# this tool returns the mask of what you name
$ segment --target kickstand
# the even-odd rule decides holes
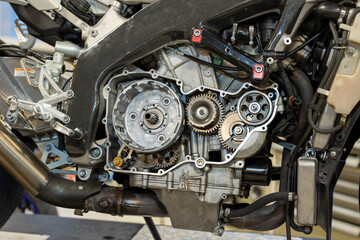
[[[144,217],[144,219],[154,239],[155,240],[161,240],[161,237],[151,217]]]

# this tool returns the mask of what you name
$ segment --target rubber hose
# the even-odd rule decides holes
[[[243,208],[239,209],[231,209],[229,214],[229,218],[233,218],[242,217],[248,215],[262,207],[266,205],[275,201],[283,200],[284,201],[288,201],[289,196],[289,192],[278,192],[276,193],[272,193],[261,198],[257,200],[251,204]]]

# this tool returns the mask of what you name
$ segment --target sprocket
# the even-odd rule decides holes
[[[224,116],[224,109],[223,105],[216,96],[216,94],[210,92],[195,96],[191,98],[188,105],[186,109],[188,121],[188,125],[192,128],[194,132],[201,134],[210,134],[208,135],[214,134],[219,127],[222,120]]]
[[[227,149],[230,151],[234,152],[237,148],[243,141],[247,134],[247,129],[245,125],[241,119],[240,118],[237,112],[230,112],[230,113],[226,115],[224,119],[220,122],[221,126],[218,132],[221,144]]]

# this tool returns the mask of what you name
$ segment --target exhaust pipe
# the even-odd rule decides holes
[[[111,213],[121,215],[136,215],[157,216],[162,217],[167,215],[166,209],[154,194],[150,191],[141,190],[131,191],[103,186],[101,183],[75,182],[64,179],[53,174],[48,168],[20,139],[0,123],[0,164],[15,180],[32,194],[38,198],[50,204],[67,208],[83,209],[107,213]]]
[[[38,159],[36,155],[15,135],[1,124],[0,125],[0,163],[2,166],[15,180],[32,194],[42,200],[54,205],[69,208],[84,208],[84,202],[87,197],[101,190],[101,184],[95,183],[90,183],[74,182],[66,180],[53,174],[42,161]]]

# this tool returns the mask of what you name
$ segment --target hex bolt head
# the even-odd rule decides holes
[[[95,147],[90,150],[90,155],[94,158],[96,158],[100,156],[101,152],[97,147]]]
[[[87,171],[83,169],[79,171],[78,176],[83,178],[84,177],[87,175]]]
[[[243,131],[243,127],[239,126],[235,126],[234,131],[235,134],[237,135],[241,135],[242,134],[244,130]]]

